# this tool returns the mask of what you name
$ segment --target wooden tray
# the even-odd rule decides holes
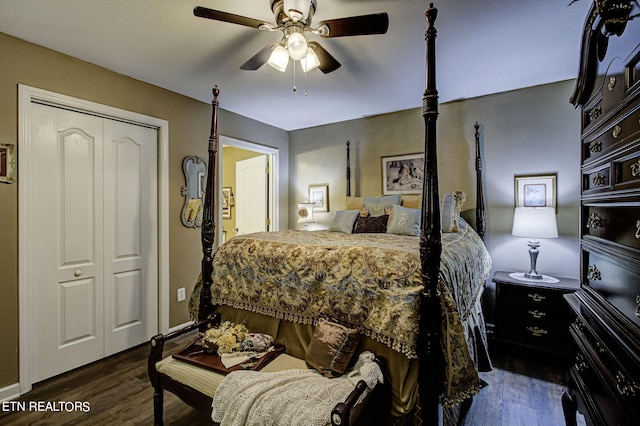
[[[227,368],[222,364],[220,356],[216,354],[210,354],[205,352],[201,352],[202,348],[197,343],[200,338],[197,338],[184,349],[178,353],[172,355],[174,358],[188,363],[224,374],[239,370],[251,370],[255,371],[259,370],[285,351],[284,345],[274,345],[274,349],[256,360],[254,365],[243,369],[242,364]]]

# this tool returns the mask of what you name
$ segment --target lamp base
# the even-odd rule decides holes
[[[554,284],[560,281],[556,278],[542,274],[540,279],[534,279],[526,277],[527,273],[519,272],[509,273],[509,276],[514,279],[526,282],[537,283]]]
[[[528,273],[524,273],[524,277],[527,279],[536,280],[541,280],[543,279],[543,275],[541,274],[539,274],[535,271],[531,271]]]

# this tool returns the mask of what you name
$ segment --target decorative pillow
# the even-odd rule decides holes
[[[392,208],[390,217],[386,232],[392,234],[416,236],[420,236],[421,212],[419,209],[406,208],[395,204]]]
[[[387,224],[389,216],[385,214],[385,215],[373,217],[369,216],[359,216],[356,220],[354,226],[353,233],[385,233],[387,229]]]
[[[401,205],[404,207],[410,208],[421,209],[422,195],[416,195],[406,194],[401,196]]]
[[[305,360],[307,364],[315,369],[327,377],[336,377],[344,374],[347,370],[357,345],[359,336],[358,331],[328,320],[323,319],[316,325],[312,339],[307,349]]]
[[[463,204],[466,199],[466,193],[459,191],[451,192],[442,197],[441,204],[441,219],[442,232],[459,232],[458,220]]]
[[[384,215],[386,208],[390,208],[394,205],[399,205],[401,197],[399,193],[394,195],[392,195],[377,197],[364,197],[363,202],[363,208],[369,211],[370,216],[374,217]]]
[[[345,209],[348,210],[361,210],[364,208],[363,199],[362,197],[348,197],[346,198],[346,202]]]
[[[328,231],[333,231],[351,234],[353,230],[353,227],[357,217],[359,216],[360,212],[359,210],[337,210]]]

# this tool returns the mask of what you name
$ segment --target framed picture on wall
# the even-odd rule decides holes
[[[516,207],[556,207],[556,174],[548,175],[525,175],[515,176],[515,201]]]
[[[0,182],[7,183],[14,183],[16,178],[15,174],[16,166],[15,145],[11,144],[0,144]]]
[[[222,215],[223,219],[231,219],[231,201],[232,187],[222,187]]]
[[[382,179],[383,194],[420,194],[422,191],[422,184],[424,172],[424,153],[415,153],[411,154],[381,157]]]
[[[313,210],[315,212],[329,212],[328,184],[316,184],[314,185],[309,185],[308,190],[308,201],[314,203]]]

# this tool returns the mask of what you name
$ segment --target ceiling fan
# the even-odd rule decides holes
[[[300,61],[304,73],[318,68],[325,74],[335,71],[342,65],[316,41],[306,41],[306,33],[318,35],[324,38],[329,38],[376,34],[386,34],[388,27],[389,21],[387,12],[320,21],[315,28],[311,26],[312,18],[317,8],[317,0],[269,0],[275,17],[275,25],[264,21],[198,6],[194,8],[194,16],[241,25],[265,31],[283,31],[283,39],[278,43],[269,43],[239,68],[246,70],[256,70],[266,63],[284,73],[290,58],[294,61]]]

